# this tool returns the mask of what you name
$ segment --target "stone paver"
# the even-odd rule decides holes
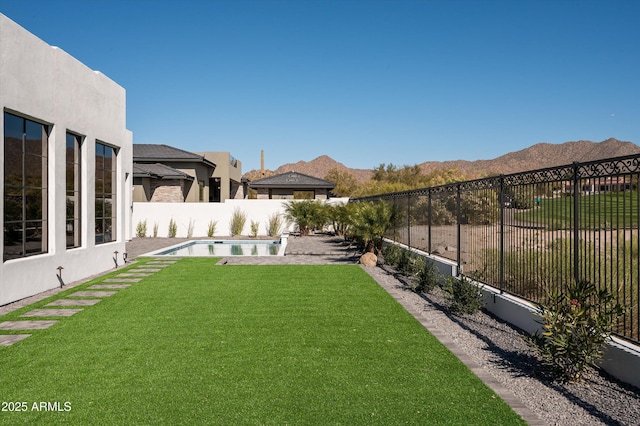
[[[91,289],[115,289],[113,290],[120,289],[124,289],[130,287],[130,284],[96,284],[88,287],[86,288]]]
[[[130,270],[131,271],[148,273],[152,273],[159,272],[163,269],[157,268],[148,268],[138,267]]]
[[[0,330],[34,330],[45,329],[50,327],[58,322],[57,320],[26,320],[24,321],[8,321],[0,322]]]
[[[69,296],[78,297],[108,297],[113,295],[117,293],[116,291],[78,291],[69,295]]]
[[[153,275],[150,273],[122,273],[118,275],[115,277],[147,277]]]
[[[28,312],[19,316],[23,317],[66,317],[71,316],[83,310],[81,307],[77,309],[36,309]]]
[[[110,283],[125,282],[136,283],[142,280],[142,278],[109,278],[111,279],[106,279],[102,282]]]
[[[100,302],[102,299],[60,299],[50,303],[44,306],[92,306]]]
[[[15,343],[25,339],[30,336],[32,335],[28,334],[14,334],[12,335],[0,335],[0,346],[9,346]]]

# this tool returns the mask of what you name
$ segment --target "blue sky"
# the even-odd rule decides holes
[[[512,0],[352,1],[312,0],[213,1],[197,0],[0,0],[0,11],[49,44],[61,48],[91,68],[104,73],[127,90],[127,126],[134,134],[134,143],[163,143],[190,151],[229,151],[243,163],[243,172],[260,167],[260,151],[265,150],[265,167],[272,169],[289,162],[309,161],[324,153],[350,167],[370,169],[380,164],[412,165],[428,161],[489,159],[542,142],[557,143],[580,140],[601,141],[611,137],[640,144],[640,0]]]

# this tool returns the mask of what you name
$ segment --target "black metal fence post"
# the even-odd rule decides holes
[[[457,266],[457,271],[458,275],[462,275],[461,258],[461,222],[462,218],[461,205],[461,185],[457,183],[456,200],[456,212],[457,220],[456,218],[457,226],[457,241],[456,246],[457,244],[456,250],[457,252],[456,256]]]
[[[498,276],[500,294],[504,292],[504,274],[505,262],[504,249],[505,231],[504,214],[505,204],[504,181],[504,175],[500,175],[499,182],[499,200],[500,204],[499,211],[499,261],[498,269],[499,267]]]
[[[428,217],[428,234],[427,251],[430,255],[432,251],[432,192],[430,188],[428,191],[428,211],[427,209]]]
[[[410,192],[406,194],[407,200],[407,228],[408,234],[407,241],[407,245],[410,250],[411,246],[411,194]]]
[[[578,172],[579,174],[579,166],[577,162],[573,162],[573,211],[573,227],[572,231],[573,237],[573,274],[575,282],[579,282],[579,221],[580,217],[579,212],[579,192],[580,186]]]

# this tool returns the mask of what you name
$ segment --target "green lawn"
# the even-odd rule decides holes
[[[353,424],[524,424],[521,418],[475,376],[357,265],[289,266],[215,266],[211,259],[185,259],[97,304],[10,347],[0,347],[0,390],[3,402],[27,402],[27,412],[0,412],[0,424],[17,424],[293,424],[298,425]],[[34,402],[58,402],[70,411],[46,412],[32,410]],[[0,318],[13,320],[23,310]]]
[[[638,191],[627,191],[625,192],[609,192],[579,196],[580,228],[589,228],[600,227],[605,228],[638,227]],[[573,221],[574,202],[573,197],[557,197],[555,198],[542,198],[539,207],[515,213],[515,219],[527,222],[543,224],[556,229],[570,228]]]

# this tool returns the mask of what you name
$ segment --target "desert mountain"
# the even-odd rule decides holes
[[[469,179],[492,175],[512,173],[568,164],[575,162],[582,162],[635,154],[640,154],[640,145],[611,138],[601,142],[582,141],[568,142],[560,144],[540,143],[525,149],[506,154],[495,159],[471,161],[462,160],[438,162],[432,161],[424,162],[418,165],[426,175],[438,169],[457,169]],[[361,169],[352,169],[326,155],[323,155],[311,161],[302,161],[282,165],[274,171],[266,170],[264,176],[294,171],[306,174],[320,178],[324,178],[330,170],[335,168],[352,174],[358,181],[363,182],[370,178],[373,170]],[[253,170],[244,176],[251,180],[257,179],[263,176],[259,170]]]
[[[244,177],[250,180],[253,180],[273,175],[294,171],[323,179],[331,169],[336,169],[349,173],[360,182],[368,180],[372,175],[372,170],[362,169],[356,169],[350,168],[326,155],[323,155],[311,161],[299,161],[295,163],[289,163],[282,165],[275,170],[265,170],[264,175],[258,170],[253,170],[245,174]]]

